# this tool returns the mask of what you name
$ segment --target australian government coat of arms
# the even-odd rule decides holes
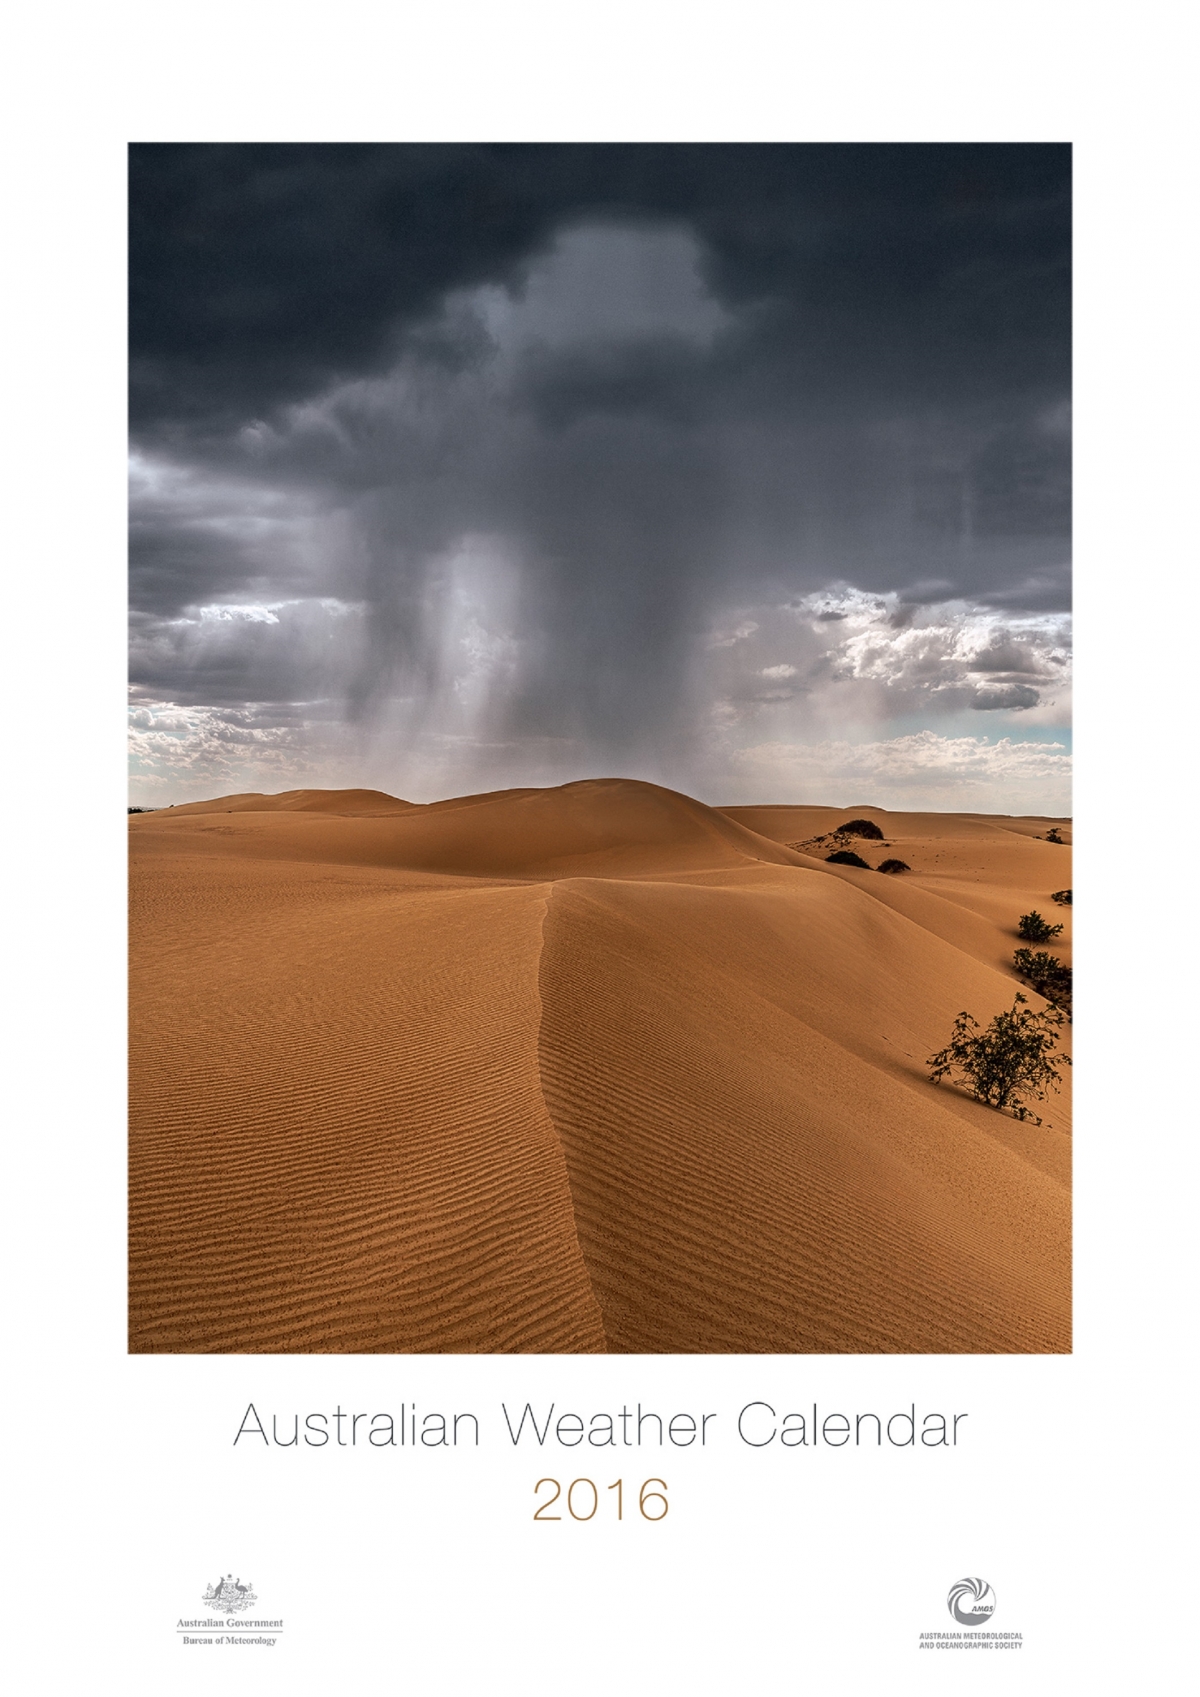
[[[231,1614],[243,1611],[254,1603],[257,1599],[250,1583],[244,1583],[230,1576],[223,1576],[216,1584],[207,1588],[202,1599],[211,1609]]]

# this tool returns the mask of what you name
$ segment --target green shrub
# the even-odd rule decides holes
[[[1037,911],[1034,910],[1019,917],[1018,934],[1022,939],[1033,942],[1047,942],[1059,935],[1063,929],[1062,923],[1052,926],[1048,924]]]
[[[867,839],[883,841],[884,834],[880,827],[872,821],[864,819],[854,819],[839,826],[835,834],[859,836]]]
[[[1072,906],[1072,889],[1068,889],[1053,892],[1051,898],[1056,904]]]
[[[890,857],[881,862],[877,870],[882,873],[893,874],[910,871],[909,865],[898,858]]]
[[[1062,845],[1063,841],[1058,828],[1054,827],[1048,831],[1044,840],[1053,843]]]
[[[1029,1007],[1025,996],[1018,991],[1011,1010],[998,1014],[984,1030],[966,1010],[958,1014],[948,1045],[928,1059],[931,1079],[936,1085],[949,1076],[952,1082],[965,1082],[975,1098],[1020,1120],[1032,1119],[1039,1125],[1043,1122],[1027,1108],[1026,1099],[1042,1100],[1049,1090],[1057,1089],[1062,1078],[1056,1063],[1070,1064],[1069,1057],[1054,1054],[1064,1016],[1056,1006],[1037,1011]]]
[[[841,850],[830,854],[826,858],[827,863],[850,866],[871,870],[869,864],[858,855],[850,851]]]
[[[1072,969],[1062,963],[1058,957],[1045,951],[1034,952],[1026,947],[1014,952],[1013,965],[1019,976],[1028,981],[1039,994],[1063,1009],[1070,1021],[1072,1001]]]

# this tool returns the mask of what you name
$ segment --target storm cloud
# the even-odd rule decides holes
[[[136,146],[131,161],[132,672],[138,800],[170,800],[230,787],[372,782],[419,800],[472,788],[625,772],[728,801],[765,796],[765,750],[872,746],[927,732],[961,773],[963,739],[1060,747],[1069,692],[1069,150],[1055,146],[678,146]],[[822,798],[794,793],[801,756],[776,759],[778,800]],[[1045,763],[1021,767],[1050,811]]]

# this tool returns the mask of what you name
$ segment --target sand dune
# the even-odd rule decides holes
[[[222,848],[216,838],[235,832],[246,854],[485,877],[550,879],[584,872],[607,876],[635,876],[736,866],[761,861],[784,865],[802,864],[794,852],[701,803],[651,784],[611,780],[570,784],[554,790],[517,790],[474,796],[423,806],[402,803],[365,811],[360,798],[377,792],[325,792],[330,802],[348,798],[342,806],[313,804],[314,792],[291,792],[306,799],[266,798],[288,806],[257,807],[255,797],[232,797],[143,816],[139,822],[175,853],[189,841],[195,849]],[[226,813],[240,816],[237,828],[215,821]]]
[[[365,790],[229,797],[132,818],[131,1348],[140,1351],[1055,1351],[1070,1348],[1069,1141],[1065,1097],[1043,1104],[1044,1125],[1021,1124],[928,1079],[923,1063],[963,1006],[984,1020],[1012,1002],[1015,917],[1033,905],[1070,927],[1049,892],[1070,885],[1070,848],[1041,840],[1052,821],[794,807],[716,809],[650,784],[613,780],[461,798],[422,808]],[[811,842],[852,816],[874,818],[887,840],[862,845],[872,866],[891,853],[913,867],[899,878],[827,864]]]
[[[360,817],[396,814],[410,809],[414,804],[375,790],[349,789],[332,791],[320,790],[298,790],[269,795],[257,793],[243,793],[206,801],[180,805],[164,811],[175,817],[220,813],[316,813]]]

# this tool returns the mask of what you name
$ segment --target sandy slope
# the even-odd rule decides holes
[[[1070,924],[1048,893],[1070,884],[1070,849],[1040,841],[1050,821],[801,808],[712,808],[652,785],[616,780],[464,798],[421,808],[364,790],[229,798],[132,818],[131,1348],[138,1351],[1040,1351],[1069,1349],[1069,1145],[1064,1096],[1050,1098],[1043,1127],[1019,1124],[927,1079],[923,1062],[964,1006],[983,1019],[1011,1003],[1015,917],[1031,906]],[[829,866],[803,844],[854,815],[877,819],[889,843],[864,845],[871,865],[894,853],[914,868],[900,878]]]

